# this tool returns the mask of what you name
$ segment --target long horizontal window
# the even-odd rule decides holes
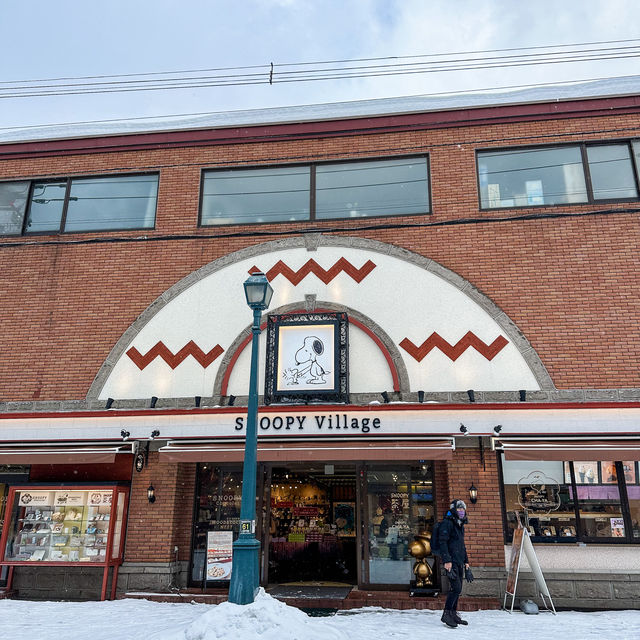
[[[638,185],[632,146],[626,142],[609,144],[597,144],[479,152],[477,158],[481,208],[520,207],[588,203],[638,199]]]
[[[582,461],[569,462],[547,461],[506,461],[502,459],[502,473],[507,541],[511,540],[513,531],[520,522],[527,527],[534,541],[545,542],[581,541],[590,542],[640,542],[640,488],[636,461]]]
[[[201,218],[201,225],[266,223],[289,221],[337,219],[422,214],[430,212],[427,157],[421,157],[255,169],[241,169],[206,171],[203,176]]]
[[[121,175],[116,176],[33,181],[5,182],[0,184],[0,234],[5,235],[135,229],[154,227],[155,221],[158,181],[158,175]]]

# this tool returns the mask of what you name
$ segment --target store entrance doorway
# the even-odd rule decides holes
[[[267,555],[268,583],[280,584],[305,582],[331,584],[357,584],[357,552],[356,469],[355,464],[317,463],[313,465],[292,464],[271,468],[268,500],[271,508],[267,510]]]

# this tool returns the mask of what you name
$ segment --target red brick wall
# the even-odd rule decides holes
[[[432,258],[472,282],[514,320],[534,346],[558,388],[595,388],[640,387],[640,329],[637,292],[640,281],[636,252],[640,237],[635,214],[399,230],[395,229],[345,232],[393,244]],[[58,239],[68,242],[106,234],[76,234],[64,236],[43,236],[5,240],[21,247],[0,249],[0,325],[2,329],[2,358],[0,362],[0,400],[66,400],[83,398],[113,345],[141,312],[166,289],[191,272],[227,253],[266,240],[262,238],[216,238],[121,244],[50,246],[27,246],[28,242]],[[160,174],[157,226],[143,235],[182,234],[218,235],[251,227],[197,228],[201,168],[231,165],[240,162],[259,164],[423,152],[430,153],[433,212],[430,216],[371,220],[366,223],[439,222],[472,217],[487,220],[528,213],[609,210],[639,204],[558,207],[479,212],[474,155],[476,148],[606,139],[635,135],[640,119],[636,114],[604,116],[315,139],[9,160],[0,161],[0,179],[91,174],[127,170],[158,170]],[[309,223],[262,225],[258,231],[308,229]],[[358,227],[363,221],[315,222],[316,228]],[[141,236],[141,231],[114,233],[116,237]]]
[[[125,562],[169,562],[176,559],[174,547],[179,546],[178,560],[189,560],[192,524],[195,477],[195,465],[159,462],[157,453],[152,452],[149,456],[149,463],[141,473],[134,473],[132,480],[125,554]],[[147,498],[147,490],[150,484],[154,486],[156,499],[152,505]]]
[[[473,566],[494,567],[504,567],[504,545],[497,462],[494,452],[486,451],[484,468],[481,462],[479,449],[458,448],[454,454],[453,460],[447,463],[449,488],[449,503],[454,499],[462,499],[467,503],[469,523],[465,528],[465,540],[470,562]],[[472,483],[478,488],[478,499],[475,505],[470,504],[469,489]]]

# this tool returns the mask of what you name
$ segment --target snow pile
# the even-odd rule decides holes
[[[328,626],[326,619],[309,617],[303,612],[271,597],[261,587],[255,601],[248,605],[238,605],[227,602],[219,604],[193,622],[185,631],[185,640],[225,640],[229,638],[271,640],[337,640],[347,637]]]

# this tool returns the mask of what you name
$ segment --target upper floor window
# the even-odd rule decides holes
[[[630,143],[622,143],[578,145],[525,149],[479,152],[477,158],[481,208],[519,207],[586,203],[638,199],[638,182]]]
[[[338,219],[364,217],[422,214],[430,211],[427,158],[423,156],[409,158],[250,169],[213,170],[203,173],[201,225],[263,223],[289,221]]]
[[[4,235],[134,229],[154,227],[155,221],[158,181],[158,175],[118,175],[118,176],[25,181],[0,183],[0,234]]]

